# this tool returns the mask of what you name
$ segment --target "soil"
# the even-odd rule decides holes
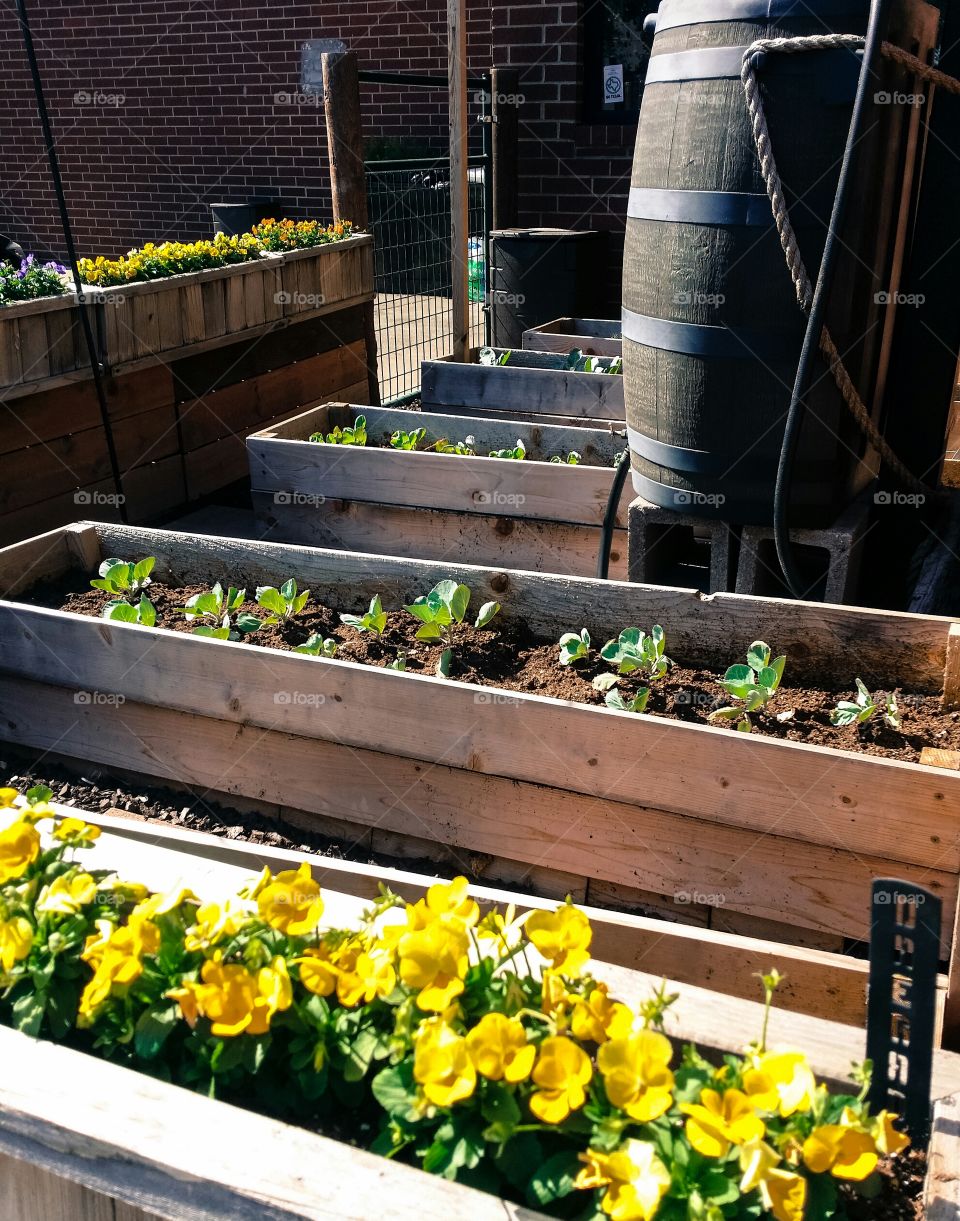
[[[879,1167],[881,1187],[878,1195],[872,1199],[864,1199],[850,1186],[842,1186],[840,1191],[846,1205],[848,1221],[923,1221],[924,1215],[923,1191],[927,1165],[927,1157],[924,1151],[909,1149],[896,1158],[883,1160]]]
[[[924,746],[960,751],[960,711],[944,712],[939,696],[898,693],[902,730],[888,728],[878,712],[869,723],[841,728],[832,726],[829,718],[839,699],[853,699],[852,689],[795,687],[786,683],[765,710],[751,715],[754,733],[785,740],[824,746],[916,763]],[[535,637],[522,623],[496,620],[480,631],[466,624],[454,627],[452,679],[474,684],[601,706],[605,698],[592,687],[592,678],[612,670],[595,649],[588,660],[565,667],[558,664],[558,643]],[[435,674],[443,647],[414,639],[419,622],[405,611],[388,612],[388,625],[380,637],[342,624],[336,609],[311,600],[296,620],[265,627],[245,638],[249,646],[293,650],[314,632],[337,641],[337,659],[385,668],[402,653],[410,673]],[[711,711],[732,702],[718,683],[718,672],[685,667],[681,657],[664,678],[652,683],[647,714],[706,725]],[[83,578],[72,572],[63,579],[38,585],[21,599],[39,605],[98,618],[110,597],[102,591],[77,588]],[[190,596],[207,591],[200,584],[176,588],[154,583],[147,592],[157,611],[157,627],[190,634],[195,625],[180,611]],[[620,678],[618,688],[626,699],[646,684],[637,673]],[[268,612],[249,600],[241,609],[264,619]]]

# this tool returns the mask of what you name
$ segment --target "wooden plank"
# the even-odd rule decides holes
[[[18,322],[14,317],[0,317],[0,387],[4,387],[4,397],[6,402],[7,389],[23,381],[23,374],[20,350]]]
[[[22,372],[22,377],[25,382],[42,380],[51,374],[48,350],[49,352],[44,314],[22,315],[17,322]]]
[[[0,1027],[0,1055],[5,1066],[0,1088],[0,1152],[19,1161],[22,1175],[29,1163],[98,1195],[93,1213],[83,1212],[83,1221],[119,1221],[111,1197],[149,1214],[194,1221],[291,1221],[295,1218],[358,1220],[382,1213],[384,1199],[390,1199],[390,1215],[398,1221],[449,1221],[450,1216],[467,1215],[480,1221],[509,1221],[542,1216],[494,1197],[260,1115],[212,1099],[60,1045],[33,1039]],[[33,1212],[18,1216],[3,1212],[8,1221],[61,1221],[57,1214]],[[270,1149],[269,1166],[250,1152]],[[74,1221],[81,1213],[60,1214]]]
[[[944,679],[943,698],[944,707],[948,708],[957,706],[960,702],[960,624],[954,622],[949,629]]]
[[[162,292],[157,294],[156,300],[158,353],[182,347],[184,343],[184,335],[189,289],[185,285],[179,292]]]
[[[284,437],[276,438],[268,428],[247,438],[253,489],[266,492],[282,491],[417,508],[488,514],[493,507],[502,516],[596,525],[602,524],[614,476],[613,462],[624,444],[601,430],[578,430],[386,409],[346,409],[350,420],[364,413],[370,445],[358,448],[310,444],[309,435],[323,428],[320,407],[284,423]],[[397,430],[410,431],[425,427],[424,447],[442,438],[462,440],[467,435],[475,436],[476,457],[399,451],[388,448],[390,435]],[[520,439],[528,452],[524,461],[479,456],[516,445]],[[624,529],[633,492],[624,489],[616,524]],[[574,449],[583,456],[580,466],[549,462],[553,456],[564,458]],[[594,575],[595,565],[581,574]]]
[[[522,335],[523,350],[566,354],[577,348],[585,355],[622,356],[621,323],[616,320],[584,319],[565,317],[525,330]]]
[[[180,301],[182,324],[182,336],[185,347],[201,341],[206,337],[203,303],[203,291],[200,283],[194,283],[189,285],[185,285],[180,295]]]
[[[423,361],[421,380],[422,405],[425,411],[447,411],[464,407],[480,409],[489,416],[492,409],[517,412],[522,415],[559,415],[570,418],[609,419],[621,421],[625,418],[622,377],[618,375],[570,372],[561,370],[502,366],[486,366],[440,361]]]
[[[942,749],[925,746],[921,752],[920,762],[925,765],[944,768],[955,771],[960,769],[960,751]]]
[[[164,290],[154,285],[154,291],[135,294],[131,301],[131,323],[134,354],[139,357],[151,356],[155,357],[161,352],[159,309],[160,299],[166,295],[177,296],[176,291],[169,289]]]
[[[412,508],[327,498],[300,492],[251,492],[261,534],[279,542],[394,555],[438,561],[465,556],[482,563],[504,562],[517,569],[539,572],[558,572],[578,576],[592,576],[596,570],[600,544],[600,527],[516,516]],[[626,580],[628,555],[626,530],[615,529],[610,556],[610,578]]]
[[[960,1153],[958,1149],[958,1134],[960,1130],[960,1092],[936,1100],[933,1107],[933,1123],[928,1153],[928,1167],[923,1203],[925,1221],[955,1221],[960,1215]]]
[[[889,872],[892,861],[878,855],[832,849],[772,834],[760,835],[705,817],[690,817],[439,764],[428,766],[402,756],[293,735],[280,721],[268,730],[134,702],[109,673],[92,683],[71,654],[70,690],[59,689],[17,676],[0,677],[5,713],[0,729],[2,739],[159,776],[169,775],[202,788],[276,800],[279,793],[290,807],[451,845],[464,854],[479,852],[632,886],[674,897],[679,893],[714,894],[733,910],[860,938],[868,934],[870,881]],[[956,900],[956,874],[916,867],[901,873],[939,893],[951,920]],[[76,689],[126,695],[122,706],[75,702]],[[182,673],[166,671],[158,660],[158,671],[170,686],[188,681]]]

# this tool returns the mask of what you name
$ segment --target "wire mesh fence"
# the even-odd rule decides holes
[[[368,162],[366,166],[369,218],[375,241],[376,324],[381,395],[383,402],[393,402],[414,396],[420,389],[420,361],[449,355],[452,349],[451,206],[449,164],[445,157]],[[486,316],[484,308],[488,222],[486,213],[485,164],[482,156],[469,159],[469,242],[471,343],[485,342]]]

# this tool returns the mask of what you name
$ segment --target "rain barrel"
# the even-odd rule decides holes
[[[678,511],[740,523],[767,524],[771,519],[778,458],[805,326],[773,221],[759,166],[740,76],[744,49],[758,39],[830,33],[865,34],[868,0],[665,0],[660,6],[643,95],[629,197],[623,280],[623,344],[626,406],[634,488],[643,499]],[[862,59],[855,51],[843,49],[763,57],[758,69],[772,144],[803,257],[812,280],[818,273]],[[835,388],[827,376],[807,399],[809,409],[797,453],[791,497],[793,524],[823,525],[840,509],[856,456]]]

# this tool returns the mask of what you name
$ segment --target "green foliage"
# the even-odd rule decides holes
[[[578,633],[564,633],[559,640],[560,651],[559,660],[560,665],[568,666],[578,661],[585,660],[589,657],[591,650],[591,639],[588,631],[585,627]]]
[[[487,366],[506,366],[509,362],[512,355],[512,350],[506,350],[498,355],[494,349],[489,347],[481,347],[478,359],[479,364]]]
[[[608,708],[626,712],[641,713],[645,711],[650,693],[649,688],[644,687],[639,689],[634,696],[624,698],[618,690],[609,690],[605,697],[605,703]]]
[[[365,446],[367,441],[366,418],[363,414],[357,416],[352,426],[336,426],[333,431],[326,434],[319,432],[312,434],[309,438],[311,442],[347,446]]]
[[[444,438],[439,439],[432,447],[436,453],[464,456],[477,456],[474,447],[476,438],[468,436],[462,441],[450,442]]]
[[[259,586],[256,591],[256,600],[259,605],[270,612],[260,625],[267,626],[282,622],[288,622],[301,612],[309,599],[309,589],[299,593],[296,580],[291,578],[278,588],[270,586]]]
[[[728,668],[720,685],[740,702],[734,705],[722,707],[711,713],[709,719],[736,721],[736,729],[742,732],[751,732],[752,726],[749,714],[762,709],[772,700],[780,685],[786,661],[786,654],[771,660],[771,648],[764,641],[755,641],[747,652],[747,665],[737,664]]]
[[[112,600],[107,603],[102,612],[102,618],[106,620],[138,624],[149,627],[154,627],[156,620],[156,610],[152,602],[143,594],[136,606],[122,600]]]
[[[661,625],[654,625],[651,634],[647,635],[640,629],[631,627],[621,631],[617,639],[608,641],[601,650],[601,658],[613,665],[617,665],[619,675],[626,675],[641,669],[651,681],[663,677],[674,664],[665,654],[665,635]]]
[[[489,456],[493,458],[509,459],[514,460],[523,460],[526,455],[526,450],[524,445],[522,439],[518,439],[515,447],[492,451],[489,451]]]
[[[422,442],[426,435],[426,427],[420,427],[409,433],[399,430],[393,432],[390,438],[390,446],[395,449],[406,451],[415,451]]]
[[[456,627],[464,622],[471,598],[470,588],[449,579],[440,582],[426,595],[419,597],[411,604],[405,605],[404,609],[420,621],[421,625],[415,634],[417,639],[442,643],[444,651],[438,664],[438,674],[444,677],[449,676]],[[487,626],[500,610],[499,602],[487,602],[481,607],[473,626],[479,629]]]
[[[376,594],[371,601],[368,611],[359,616],[350,614],[340,614],[341,622],[362,632],[369,631],[378,636],[386,629],[388,615],[383,611],[380,596]]]
[[[405,672],[407,667],[407,652],[400,650],[393,661],[389,663],[385,668],[400,672]]]
[[[334,657],[337,651],[337,642],[331,638],[324,638],[320,633],[313,633],[308,637],[307,641],[295,648],[295,652],[308,655],[329,658]]]
[[[154,568],[156,561],[155,557],[147,557],[137,562],[127,562],[114,558],[104,560],[98,568],[99,578],[91,580],[90,584],[92,588],[101,590],[115,596],[137,597],[151,582],[150,574]]]
[[[552,464],[559,464],[578,465],[581,461],[581,455],[576,451],[570,451],[564,458],[559,455],[555,455],[549,459]]]
[[[830,718],[833,726],[846,726],[865,723],[872,719],[877,712],[881,712],[883,720],[890,728],[897,730],[901,729],[902,723],[895,691],[891,693],[879,692],[871,694],[859,676],[856,680],[857,694],[854,701],[839,701]]]
[[[189,621],[200,620],[199,624],[193,628],[193,634],[222,639],[239,640],[241,635],[257,630],[262,622],[252,614],[242,614],[233,619],[234,614],[244,602],[247,591],[230,586],[226,592],[218,581],[211,590],[191,597],[182,611]]]

